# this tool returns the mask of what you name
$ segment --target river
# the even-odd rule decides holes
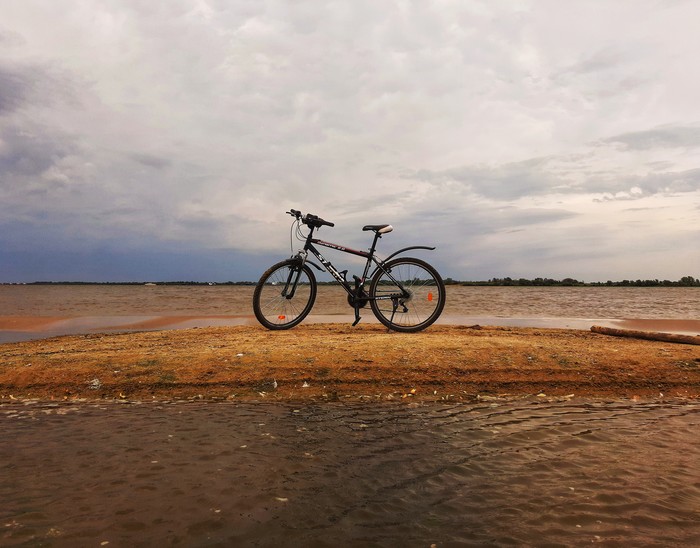
[[[371,404],[143,403],[0,403],[0,432],[5,442],[0,447],[0,543],[4,546],[433,546],[700,546],[700,446],[697,442],[700,404],[689,402],[573,401],[488,402],[479,404]]]
[[[225,325],[255,324],[252,309],[253,286],[41,285],[0,285],[0,342],[86,332],[198,327]],[[438,323],[552,327],[587,329],[594,323],[616,327],[696,334],[700,333],[700,288],[574,287],[484,287],[451,285],[447,287],[446,307]],[[311,316],[305,321],[352,322],[352,310],[347,303],[345,294],[338,286],[321,286]],[[375,321],[370,310],[362,310],[363,322]]]

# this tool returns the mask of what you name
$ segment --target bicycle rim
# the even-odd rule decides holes
[[[306,265],[298,272],[299,266],[296,261],[286,261],[273,266],[264,273],[256,287],[253,300],[254,312],[259,322],[269,329],[287,329],[293,327],[302,321],[308,314],[313,306],[316,294],[316,280]],[[292,286],[288,282],[296,277],[297,273],[299,273],[298,282],[292,298],[288,298],[284,291],[290,291]]]
[[[440,315],[444,307],[446,294],[443,281],[435,269],[423,261],[411,258],[400,258],[389,262],[385,267],[388,272],[378,271],[372,281],[370,290],[372,310],[379,321],[391,329],[408,332],[420,331],[433,323]],[[403,289],[407,292],[408,296],[404,294]]]

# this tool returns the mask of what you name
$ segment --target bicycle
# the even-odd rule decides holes
[[[294,217],[291,230],[304,245],[297,254],[270,267],[261,277],[256,286],[253,297],[253,307],[256,318],[265,327],[272,330],[289,329],[299,324],[310,312],[314,304],[317,292],[317,281],[310,265],[321,271],[328,271],[347,293],[348,304],[354,309],[355,316],[354,327],[360,320],[360,310],[369,304],[373,313],[379,321],[389,329],[402,332],[415,332],[425,329],[436,321],[442,312],[445,304],[446,292],[444,282],[434,267],[422,260],[411,257],[394,257],[410,250],[435,250],[433,246],[412,246],[403,248],[393,253],[383,260],[379,260],[375,254],[378,240],[394,229],[390,224],[367,225],[361,230],[374,232],[374,238],[369,251],[362,251],[314,238],[314,232],[324,226],[333,227],[333,223],[312,214],[305,214],[293,209],[285,213]],[[366,262],[362,276],[353,276],[353,285],[347,280],[347,270],[339,271],[318,251],[317,245],[365,258]],[[316,257],[323,267],[309,260],[309,252]],[[308,234],[304,234],[302,224],[309,228]]]

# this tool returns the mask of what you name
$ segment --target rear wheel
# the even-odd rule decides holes
[[[378,270],[372,279],[369,292],[372,311],[380,322],[391,329],[404,332],[415,332],[426,328],[436,321],[444,308],[446,296],[445,286],[438,272],[429,264],[419,259],[403,257],[388,262],[384,267],[384,271]]]
[[[312,308],[316,297],[317,283],[313,273],[307,265],[303,265],[297,260],[290,259],[276,264],[269,268],[261,277],[255,289],[253,297],[253,309],[256,317],[261,324],[268,329],[275,330],[289,329],[297,325],[308,315]]]

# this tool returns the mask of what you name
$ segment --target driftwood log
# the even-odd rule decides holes
[[[700,345],[700,336],[684,335],[659,332],[653,332],[630,330],[617,329],[593,325],[590,330],[595,333],[613,336],[634,338],[666,342],[687,344]]]

